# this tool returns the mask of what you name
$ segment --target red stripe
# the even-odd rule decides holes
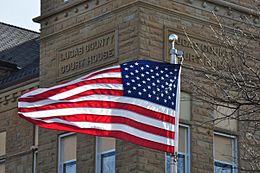
[[[69,122],[90,122],[105,123],[124,124],[137,129],[161,136],[171,138],[169,137],[174,137],[174,132],[159,128],[136,121],[131,119],[118,116],[103,116],[87,114],[79,114],[75,115],[63,116],[59,116],[44,118],[40,118],[43,120],[48,120],[54,118],[56,118],[68,121]]]
[[[26,98],[20,98],[19,101],[24,101],[33,102],[42,100],[47,98],[69,90],[71,90],[75,88],[90,84],[122,84],[122,80],[119,78],[104,78],[100,79],[96,79],[84,81],[79,82],[75,84],[69,85],[65,87],[53,89],[47,91],[42,93],[31,96],[29,96]]]
[[[82,79],[88,79],[96,75],[98,75],[104,73],[117,72],[121,72],[121,69],[120,68],[117,68],[113,69],[108,69],[96,72],[93,73]]]
[[[106,95],[119,96],[123,96],[124,93],[123,90],[107,89],[92,89],[94,90],[90,90],[83,92],[80,93],[69,97],[64,99],[65,100],[70,100],[85,96],[94,95],[96,94],[101,95]]]
[[[151,141],[141,138],[131,135],[125,132],[117,131],[108,131],[96,129],[84,129],[69,125],[58,123],[47,123],[40,121],[31,119],[24,116],[20,114],[17,114],[21,117],[28,120],[29,121],[40,127],[55,130],[60,130],[64,131],[75,132],[92,135],[96,136],[113,137],[121,139],[132,143],[146,147],[152,148],[158,150],[166,152],[174,153],[174,146],[166,145]]]
[[[161,113],[144,108],[136,105],[125,103],[121,103],[105,101],[80,101],[82,102],[68,103],[56,103],[39,107],[29,108],[19,108],[18,111],[21,112],[31,112],[47,110],[59,109],[66,108],[76,108],[83,107],[88,108],[86,107],[95,108],[105,108],[118,109],[131,111],[139,114],[144,116],[156,119],[174,124],[175,122],[175,118],[166,114]]]

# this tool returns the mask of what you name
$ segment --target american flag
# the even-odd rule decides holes
[[[69,82],[48,88],[40,88],[26,93],[19,98],[18,107],[18,115],[23,118],[43,128],[76,132],[99,136],[113,137],[128,141],[135,144],[167,152],[174,153],[174,136],[176,108],[177,86],[179,78],[180,65],[161,63],[143,60],[129,62],[97,71]]]

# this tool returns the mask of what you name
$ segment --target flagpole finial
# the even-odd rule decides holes
[[[170,34],[169,37],[169,41],[173,42],[172,43],[172,49],[176,48],[175,47],[175,43],[178,39],[178,36],[175,34]]]

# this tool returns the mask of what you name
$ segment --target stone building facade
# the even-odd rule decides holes
[[[123,173],[127,172],[160,173],[169,171],[167,161],[168,156],[162,152],[138,146],[121,140],[108,138],[98,138],[89,135],[69,133],[44,129],[39,129],[17,116],[17,98],[22,92],[35,87],[48,87],[69,80],[98,69],[136,59],[146,59],[169,63],[169,43],[168,38],[169,34],[174,33],[178,35],[179,39],[176,44],[177,48],[184,51],[184,65],[182,78],[186,80],[193,80],[192,70],[188,65],[204,66],[203,61],[199,61],[186,35],[202,49],[204,53],[213,57],[228,53],[219,44],[215,43],[210,30],[208,26],[219,27],[211,11],[221,17],[223,23],[231,32],[233,27],[245,22],[245,16],[257,27],[259,27],[259,15],[252,10],[248,1],[236,0],[231,1],[221,0],[195,0],[87,0],[43,0],[41,4],[41,15],[33,20],[41,24],[39,74],[35,76],[0,89],[0,172],[12,173],[16,172],[27,173],[35,172],[44,173],[59,173],[72,172],[87,173],[114,172]],[[211,120],[213,114],[218,113],[209,110],[207,104],[191,100],[192,90],[183,82],[180,122],[180,137],[179,172],[192,173],[220,172],[225,169],[230,172],[240,172],[236,168],[241,162],[239,156],[239,139],[238,132],[240,128],[236,121],[224,121],[213,127],[212,123],[203,123]]]

